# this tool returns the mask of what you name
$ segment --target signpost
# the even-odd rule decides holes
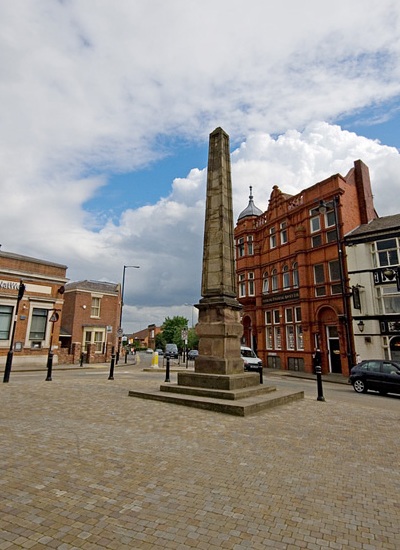
[[[52,374],[53,356],[52,345],[54,329],[54,325],[59,319],[59,317],[58,310],[55,309],[52,314],[49,320],[52,324],[50,342],[47,363],[47,376],[45,380],[46,381],[51,381],[52,379]]]

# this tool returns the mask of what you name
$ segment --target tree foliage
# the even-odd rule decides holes
[[[189,330],[188,327],[188,319],[181,316],[175,316],[172,318],[166,317],[161,328],[162,328],[162,332],[156,336],[156,348],[165,349],[165,345],[168,343],[175,343],[179,349],[184,349],[184,341],[182,338],[182,330],[184,329],[188,329],[188,346],[189,349],[197,348],[198,338],[193,328]]]

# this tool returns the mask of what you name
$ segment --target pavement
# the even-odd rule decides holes
[[[400,440],[398,433],[400,415],[366,406],[361,409],[357,399],[347,404],[330,400],[322,403],[309,398],[244,418],[129,397],[130,389],[153,389],[163,383],[164,373],[144,371],[141,363],[116,366],[114,380],[108,380],[108,366],[71,368],[54,367],[52,381],[46,381],[35,372],[12,370],[9,383],[0,385],[0,550],[25,548],[69,550],[76,549],[234,549],[350,549],[375,550],[400,548]],[[269,372],[263,381],[268,382],[281,374]]]

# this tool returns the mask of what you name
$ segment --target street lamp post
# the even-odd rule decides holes
[[[320,213],[324,214],[329,207],[333,207],[334,220],[338,253],[339,269],[340,280],[343,309],[343,316],[342,318],[345,331],[346,345],[346,352],[348,368],[349,375],[353,366],[354,352],[352,342],[350,326],[349,306],[348,301],[348,292],[347,292],[345,276],[346,273],[344,261],[343,240],[341,237],[338,210],[338,205],[340,201],[340,197],[336,195],[331,202],[320,201],[319,210]]]
[[[4,374],[3,383],[8,383],[11,371],[13,358],[13,353],[14,341],[18,312],[20,301],[22,300],[25,290],[25,285],[21,279],[19,287],[16,306],[12,331],[9,350],[7,356],[6,364]]]
[[[119,327],[119,331],[123,330],[122,329],[122,319],[124,300],[125,278],[126,269],[129,268],[136,268],[136,269],[140,268],[140,266],[134,265],[124,265],[123,268],[122,284],[121,291],[121,303],[120,312]],[[122,336],[118,336],[118,345],[115,363],[118,364],[120,353]]]

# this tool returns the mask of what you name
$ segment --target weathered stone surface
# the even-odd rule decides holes
[[[178,381],[178,385],[214,389],[234,390],[238,389],[247,388],[251,386],[260,386],[260,378],[258,373],[244,373],[242,368],[241,373],[230,376],[227,376],[215,374],[187,372],[179,372],[177,376]]]

